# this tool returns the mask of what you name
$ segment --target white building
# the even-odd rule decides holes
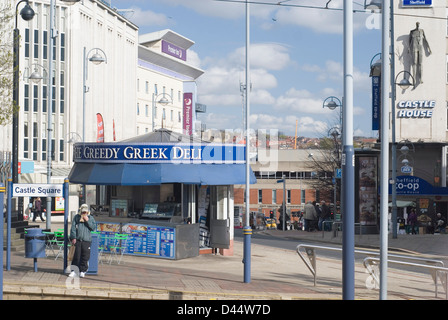
[[[187,62],[188,49],[195,43],[171,30],[163,30],[157,32],[141,35],[139,39],[137,89],[137,135],[153,131],[162,127],[180,133],[192,134],[193,126],[195,119],[195,110],[197,91],[195,80],[204,72]],[[186,102],[191,102],[187,107]]]
[[[447,41],[448,37],[448,1],[417,1],[401,0],[394,2],[393,44],[394,68],[392,75],[392,85],[396,90],[390,114],[391,119],[389,139],[390,143],[394,134],[397,147],[396,161],[397,171],[396,187],[398,200],[414,201],[421,226],[426,226],[428,221],[435,218],[435,214],[440,211],[446,219],[448,208],[448,190],[446,183],[448,120],[447,116],[448,86],[448,71],[447,67],[448,55]],[[407,89],[402,89],[398,84],[406,78],[413,84]],[[402,152],[401,147],[409,148],[409,152]],[[388,167],[392,169],[392,160]],[[388,61],[384,57],[381,61]],[[395,118],[395,131],[393,124]]]
[[[72,145],[76,142],[117,141],[130,138],[162,127],[179,132],[185,131],[185,114],[191,115],[190,121],[194,122],[194,109],[189,113],[184,113],[184,94],[191,94],[191,108],[195,107],[196,93],[195,79],[204,72],[191,66],[187,62],[164,49],[166,42],[185,53],[194,42],[170,30],[143,35],[139,40],[138,27],[104,0],[84,0],[72,5],[55,0],[54,20],[55,40],[53,63],[53,92],[51,122],[52,146],[51,183],[62,183],[67,176],[73,163]],[[49,62],[49,51],[51,47],[50,15],[50,0],[28,1],[35,12],[34,18],[27,22],[18,15],[18,26],[21,36],[20,40],[19,127],[18,159],[23,170],[19,175],[19,183],[47,183],[47,149],[49,94],[48,78]],[[12,125],[0,127],[0,150],[12,152]],[[81,187],[71,186],[70,211],[77,210]],[[85,202],[96,203],[96,195],[94,187],[88,187]],[[28,77],[35,70],[45,77],[38,83],[31,82]],[[90,60],[98,54],[104,61],[97,65]],[[166,106],[160,103],[162,97],[168,98],[169,102]],[[97,115],[101,115],[103,127],[99,127]],[[19,12],[26,3],[22,3],[18,8]],[[10,1],[15,9],[16,1]],[[156,118],[151,117],[154,109]]]

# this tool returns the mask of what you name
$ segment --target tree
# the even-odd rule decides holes
[[[13,87],[13,23],[14,13],[10,2],[7,1],[7,3],[3,2],[0,3],[0,125],[8,124],[11,120],[13,113],[17,107],[14,102],[12,97]]]
[[[312,188],[320,191],[320,198],[333,202],[335,186],[336,181],[337,195],[337,199],[340,199],[339,195],[340,191],[340,181],[332,179],[335,178],[335,169],[341,167],[341,147],[340,134],[337,130],[337,134],[335,134],[334,127],[328,131],[331,138],[327,137],[320,138],[320,143],[318,148],[314,150],[314,154],[310,159],[309,168],[314,174],[314,179],[311,179],[309,183]]]

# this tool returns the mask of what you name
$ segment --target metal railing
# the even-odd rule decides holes
[[[425,268],[431,270],[435,288],[435,296],[438,297],[438,278],[440,278],[443,288],[444,286],[447,301],[448,299],[448,268],[444,268],[444,261],[403,255],[391,254],[389,252],[388,257],[395,259],[393,260],[388,259],[388,263],[392,263],[410,266]],[[297,253],[310,271],[314,278],[314,286],[316,286],[317,280],[316,257],[315,249],[318,249],[330,251],[342,252],[342,248],[307,244],[299,244],[296,248]],[[381,253],[373,251],[355,249],[354,254],[362,254],[367,256],[364,260],[364,266],[377,284],[380,283],[374,268],[371,267],[372,264],[381,260],[378,257]],[[301,251],[302,247],[304,249],[309,261],[306,260],[305,257]],[[367,265],[369,262],[370,266]]]
[[[428,269],[431,271],[431,275],[433,279],[435,287],[435,297],[438,298],[438,278],[440,278],[441,283],[445,290],[445,299],[448,300],[448,289],[447,285],[448,281],[448,268],[444,267],[442,261],[442,266],[430,265],[394,260],[389,260],[388,258],[388,263],[390,263],[408,266],[418,267]],[[375,257],[366,257],[363,262],[364,266],[372,277],[376,283],[380,283],[377,275],[376,268],[370,267],[373,265],[377,265],[380,261],[380,259]],[[440,261],[434,260],[434,263],[440,263]]]

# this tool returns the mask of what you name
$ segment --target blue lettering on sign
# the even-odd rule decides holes
[[[245,145],[233,144],[187,144],[183,143],[173,144],[153,144],[149,145],[133,144],[126,145],[111,143],[78,143],[74,145],[74,162],[91,162],[114,163],[214,163],[245,163]]]
[[[403,6],[431,6],[432,4],[432,0],[403,0]]]

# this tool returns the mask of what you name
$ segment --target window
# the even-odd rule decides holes
[[[301,204],[305,204],[305,190],[301,190]]]
[[[33,160],[37,161],[38,159],[38,126],[37,122],[33,122]],[[45,160],[45,154],[46,153],[42,152],[42,160]],[[44,151],[45,146],[43,144],[42,148],[42,151]]]
[[[163,108],[162,117],[163,120],[166,120],[166,110],[167,109]]]
[[[39,58],[39,30],[34,30],[34,58]]]
[[[65,93],[65,88],[61,87],[60,90],[60,113],[62,114],[64,113],[64,109]]]
[[[38,112],[38,100],[39,102],[38,95],[38,85],[34,85],[33,88],[33,110],[34,112]]]
[[[260,188],[258,191],[258,203],[262,203],[262,191]]]
[[[139,104],[138,102],[137,105],[137,115],[140,115]]]
[[[137,79],[137,92],[139,92],[139,83],[140,83],[139,79]]]
[[[287,190],[286,199],[286,201],[289,205],[291,202],[291,190]]]
[[[64,140],[60,140],[59,145],[59,150],[60,148],[59,153],[60,157],[59,158],[60,161],[64,161]]]
[[[29,156],[29,139],[28,128],[28,124],[26,121],[24,124],[24,158],[28,158]]]
[[[24,86],[24,111],[29,111],[29,86],[30,85],[26,84]]]
[[[149,117],[149,106],[147,105],[145,105],[145,116],[148,117]]]
[[[30,55],[30,31],[27,27],[25,30],[25,57],[29,57]]]
[[[147,95],[149,92],[149,83],[147,80],[145,83],[145,91]]]
[[[51,112],[54,113],[55,113],[56,101],[56,86],[52,86],[52,103]]]
[[[48,31],[43,31],[43,59],[48,59]]]
[[[60,42],[61,48],[60,54],[61,53],[60,59],[61,61],[65,61],[65,33],[61,33],[60,35],[60,39],[61,43]]]
[[[47,108],[48,94],[48,90],[46,85],[45,84],[42,88],[42,96],[43,94],[42,103],[42,112],[47,112]]]
[[[272,190],[272,202],[273,204],[277,203],[277,190],[273,189],[275,190]]]
[[[448,55],[446,55],[446,82],[448,85]]]

